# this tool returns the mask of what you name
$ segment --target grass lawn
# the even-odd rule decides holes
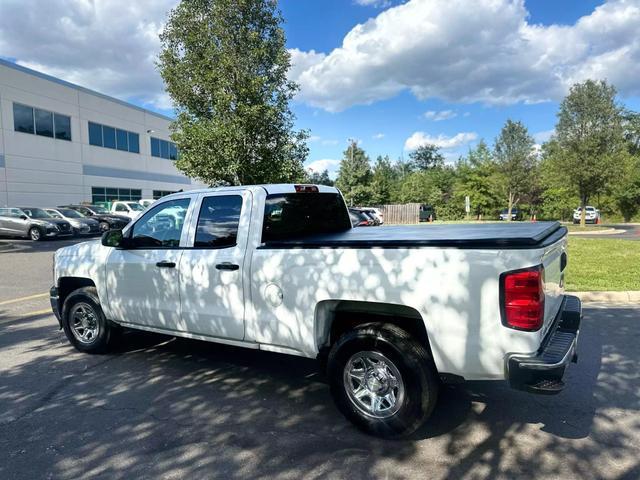
[[[623,240],[619,239],[579,238],[569,236],[568,247],[568,262],[566,276],[566,291],[640,291],[640,241]]]
[[[596,232],[599,230],[607,230],[611,228],[612,227],[606,227],[599,225],[585,225],[585,227],[581,227],[580,225],[573,224],[569,224],[567,225],[563,225],[567,227],[570,232]]]

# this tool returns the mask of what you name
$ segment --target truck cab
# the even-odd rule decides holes
[[[126,216],[132,219],[137,218],[145,209],[145,207],[139,203],[135,201],[114,201],[111,205],[111,213],[118,215]]]

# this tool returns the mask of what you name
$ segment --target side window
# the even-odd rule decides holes
[[[239,195],[226,195],[222,196],[210,196],[203,199],[199,214],[195,239],[194,247],[208,248],[221,248],[235,246],[236,244],[238,227],[242,204],[242,197]]]
[[[62,216],[57,212],[53,210],[46,210],[46,212],[54,218],[61,219],[62,219]]]
[[[131,238],[134,247],[178,247],[184,223],[185,216],[189,206],[190,200],[186,198],[184,199],[178,199],[163,203],[148,211],[133,227]]]
[[[128,210],[125,206],[121,204],[117,204],[116,207],[116,211],[123,212],[127,212]]]

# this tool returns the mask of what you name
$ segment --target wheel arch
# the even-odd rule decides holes
[[[361,324],[376,322],[393,324],[406,331],[411,335],[421,344],[425,346],[433,358],[433,353],[424,320],[421,315],[415,308],[400,304],[347,300],[327,300],[318,303],[315,310],[314,332],[316,344],[320,360],[325,359],[328,352],[331,347],[343,333]]]
[[[95,283],[92,279],[84,277],[75,277],[68,276],[64,277],[59,277],[58,282],[57,289],[58,287],[59,304],[61,309],[65,301],[69,294],[76,290],[80,288],[87,287],[96,287]]]

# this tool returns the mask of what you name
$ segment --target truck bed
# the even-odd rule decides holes
[[[557,241],[567,233],[567,229],[556,222],[513,222],[515,223],[454,224],[407,226],[358,227],[344,232],[309,236],[291,239],[273,241],[263,244],[260,248],[370,248],[374,247],[389,248],[440,247],[472,249],[501,249],[542,248]]]

